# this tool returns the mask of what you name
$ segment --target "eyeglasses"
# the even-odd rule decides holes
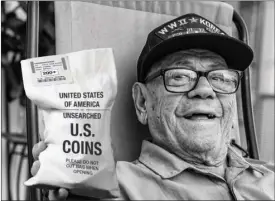
[[[239,83],[243,75],[243,72],[235,70],[229,69],[223,69],[213,70],[205,72],[192,70],[183,68],[171,68],[167,69],[162,69],[156,72],[149,76],[145,79],[145,83],[156,78],[156,77],[161,76],[163,77],[163,80],[166,90],[173,93],[177,93],[188,92],[194,89],[198,82],[200,77],[203,76],[207,79],[210,85],[215,92],[223,94],[231,94],[236,92],[239,86]]]

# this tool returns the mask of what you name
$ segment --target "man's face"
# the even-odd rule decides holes
[[[211,163],[212,158],[218,157],[218,155],[226,153],[230,135],[229,133],[232,126],[234,107],[234,95],[219,94],[214,91],[205,77],[200,77],[196,87],[191,91],[183,93],[173,93],[166,90],[164,85],[162,75],[146,83],[149,94],[146,103],[146,107],[148,118],[148,123],[151,134],[155,143],[175,153],[184,157],[189,157],[198,158],[199,160],[203,159],[205,163]],[[162,69],[174,67],[178,68],[182,67],[198,71],[207,71],[215,69],[228,69],[226,63],[222,57],[212,52],[205,50],[189,50],[175,53],[167,57],[163,60],[155,64],[151,73],[158,71],[161,67]]]

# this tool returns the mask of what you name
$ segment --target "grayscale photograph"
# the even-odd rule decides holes
[[[274,200],[274,25],[274,1],[214,1],[158,0],[78,0],[72,1],[1,1],[1,200],[29,200],[33,201],[56,200],[263,200]]]

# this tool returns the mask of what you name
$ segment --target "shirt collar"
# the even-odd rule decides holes
[[[169,178],[174,176],[178,174],[188,168],[192,165],[182,160],[177,156],[154,144],[148,141],[144,140],[142,144],[141,153],[139,159],[140,162],[142,163],[157,174],[161,176],[163,178]]]
[[[152,143],[146,140],[144,140],[142,144],[141,153],[139,159],[139,161],[164,179],[174,177],[188,168],[197,169],[194,165],[187,162],[183,160],[179,157],[169,152],[155,144]],[[231,167],[239,168],[243,170],[249,168],[256,170],[263,174],[263,172],[253,165],[249,163],[234,150],[233,147],[229,147],[228,152],[228,165]]]
[[[259,172],[264,175],[264,172],[259,169],[257,165],[253,164],[252,164],[247,161],[241,156],[237,152],[232,146],[229,146],[228,149],[228,159],[229,167],[241,168],[245,169],[250,168]]]

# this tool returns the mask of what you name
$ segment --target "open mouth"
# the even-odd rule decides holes
[[[207,119],[211,120],[216,118],[216,115],[212,113],[190,113],[184,116],[184,118],[191,120],[209,120]]]

